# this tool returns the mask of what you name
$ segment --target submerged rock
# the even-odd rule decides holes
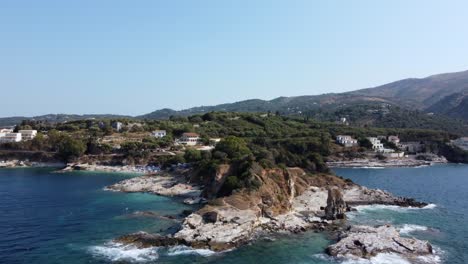
[[[124,244],[131,244],[139,248],[156,247],[164,247],[180,245],[186,245],[185,241],[181,239],[176,238],[169,236],[164,236],[157,234],[151,234],[144,232],[139,232],[131,234],[122,236],[113,241]]]
[[[412,238],[400,237],[399,233],[395,227],[388,225],[376,227],[364,226],[354,226],[340,235],[339,242],[327,248],[327,254],[334,256],[347,256],[351,255],[361,258],[369,258],[381,253],[395,253],[407,257],[414,257],[424,255],[429,255],[433,253],[432,247],[428,242]]]

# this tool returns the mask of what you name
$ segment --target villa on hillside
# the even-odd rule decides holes
[[[13,129],[6,128],[2,128],[1,130],[0,128],[0,135],[3,134],[9,133],[13,133]]]
[[[3,137],[8,133],[13,133],[13,129],[0,129],[0,138]]]
[[[418,141],[419,142],[400,142],[398,145],[399,149],[408,153],[416,153],[423,152],[425,149],[425,144]]]
[[[111,125],[113,129],[114,128],[117,132],[118,130],[118,132],[122,130],[123,126],[123,123],[121,122],[115,121],[117,122],[113,122]]]
[[[336,138],[336,142],[339,144],[344,146],[345,147],[349,147],[358,146],[358,140],[351,137],[352,136],[346,135],[338,135]]]
[[[466,151],[468,151],[468,137],[461,137],[461,138],[454,140],[452,140],[452,144]]]
[[[211,138],[209,139],[210,145],[214,146],[222,140],[221,138]]]
[[[167,134],[166,130],[156,130],[152,132],[151,131],[151,135],[154,137],[158,138],[162,138],[166,136]]]
[[[391,142],[397,145],[400,143],[400,140],[398,136],[388,136],[387,140],[389,141],[387,142]]]
[[[22,139],[22,134],[20,133],[5,133],[4,136],[0,137],[0,141],[1,143],[5,143],[20,142]]]
[[[178,139],[176,143],[189,146],[194,146],[198,144],[200,140],[200,138],[199,134],[195,133],[190,133],[190,132],[188,133],[183,133],[183,135]]]
[[[382,152],[384,151],[384,147],[380,140],[376,137],[368,137],[367,139],[371,142],[372,146],[372,149],[376,152]]]
[[[27,141],[25,140],[30,140],[34,139],[37,135],[37,130],[20,130],[18,131],[21,135],[22,140]]]

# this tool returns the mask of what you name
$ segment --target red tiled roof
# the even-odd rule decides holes
[[[183,133],[183,136],[188,137],[199,137],[199,134],[195,133],[191,133],[190,132],[186,133]]]

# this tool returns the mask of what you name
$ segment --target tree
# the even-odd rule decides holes
[[[217,144],[214,151],[218,151],[223,152],[227,154],[228,158],[233,159],[238,159],[246,155],[252,154],[250,149],[247,146],[246,142],[241,138],[240,138],[233,136],[228,136]]]
[[[188,162],[196,162],[201,160],[202,159],[202,155],[200,150],[192,149],[187,149],[184,155],[185,160]]]
[[[64,136],[59,144],[58,151],[58,155],[65,161],[69,162],[74,160],[80,157],[85,153],[86,149],[86,145],[80,140],[72,138],[71,137],[67,135],[68,136]]]
[[[372,149],[373,146],[369,139],[363,137],[358,139],[358,142],[360,146],[368,149]]]

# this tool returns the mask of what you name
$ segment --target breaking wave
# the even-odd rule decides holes
[[[420,231],[427,231],[429,228],[425,226],[410,224],[404,224],[399,230],[400,234],[407,235],[413,232]]]
[[[195,249],[190,247],[184,246],[176,246],[169,248],[167,251],[167,255],[171,256],[182,255],[189,255],[194,254],[204,256],[209,256],[215,254],[215,252],[207,249]]]
[[[440,250],[436,249],[434,255],[426,256],[421,256],[411,260],[411,261],[397,254],[393,253],[384,253],[378,254],[370,259],[358,258],[354,256],[340,257],[332,257],[325,254],[318,254],[314,255],[316,258],[327,261],[327,262],[343,264],[409,264],[413,263],[424,264],[436,264],[441,263]]]
[[[393,205],[382,205],[376,204],[374,205],[364,205],[356,206],[355,209],[359,212],[371,211],[384,210],[390,210],[394,211],[403,212],[410,210],[416,210],[433,209],[437,207],[437,205],[435,204],[429,204],[426,206],[421,208],[415,207],[404,207]]]
[[[153,247],[140,249],[132,245],[125,245],[120,243],[108,242],[101,246],[94,246],[89,248],[89,250],[94,256],[106,259],[113,262],[134,262],[138,263],[153,262],[161,256],[193,255],[209,256],[217,253],[207,249],[196,249],[185,246],[176,246],[167,248]]]
[[[159,258],[158,249],[159,248],[155,247],[140,249],[132,245],[124,245],[120,243],[109,242],[101,246],[94,246],[90,248],[91,253],[98,256],[103,257],[111,261],[119,261],[142,262],[147,262],[156,260]]]

